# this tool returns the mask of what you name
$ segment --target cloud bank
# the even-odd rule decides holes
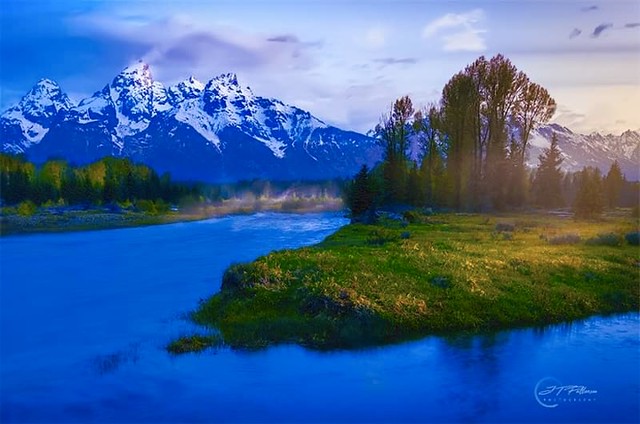
[[[442,50],[449,52],[457,52],[461,51],[476,52],[483,52],[487,47],[483,35],[486,31],[478,27],[480,23],[484,18],[484,12],[480,9],[475,9],[461,14],[449,13],[428,23],[422,30],[422,37],[425,39],[433,38],[438,36],[443,43]]]

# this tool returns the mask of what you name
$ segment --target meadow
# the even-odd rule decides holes
[[[455,332],[476,332],[544,325],[599,315],[638,310],[640,295],[640,249],[638,245],[638,220],[626,210],[616,210],[597,220],[579,221],[567,216],[538,213],[494,215],[454,213],[427,215],[417,212],[406,213],[403,219],[383,219],[375,225],[352,224],[344,227],[318,245],[299,249],[274,252],[249,263],[231,265],[224,274],[221,291],[202,304],[192,315],[194,321],[215,330],[205,335],[195,335],[177,340],[168,347],[173,352],[197,350],[222,343],[237,348],[257,348],[280,343],[295,343],[315,349],[351,348],[391,343],[432,334],[449,334]]]

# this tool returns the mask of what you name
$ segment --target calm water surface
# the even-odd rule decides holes
[[[470,336],[432,337],[396,345],[357,351],[315,352],[295,346],[282,346],[255,352],[223,350],[173,357],[163,349],[170,340],[195,329],[183,316],[219,288],[222,272],[230,263],[250,260],[269,251],[316,243],[347,222],[337,215],[294,215],[261,214],[163,226],[104,231],[7,237],[0,239],[0,422],[462,422],[639,422],[640,416],[639,314],[595,318],[571,324]]]

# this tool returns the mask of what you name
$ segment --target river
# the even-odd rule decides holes
[[[222,272],[231,263],[251,260],[272,250],[315,244],[347,222],[334,214],[297,215],[258,214],[142,228],[5,237],[0,238],[0,422],[523,422],[639,422],[640,416],[639,314],[635,313],[589,319],[568,324],[468,336],[432,337],[390,346],[353,351],[314,352],[297,346],[279,346],[257,351],[215,350],[172,357],[164,348],[170,340],[198,329],[184,316],[219,288]]]

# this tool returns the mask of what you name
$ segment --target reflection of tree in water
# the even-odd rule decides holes
[[[447,368],[440,371],[444,374],[448,373],[447,390],[442,394],[446,397],[442,404],[450,405],[452,409],[459,411],[460,416],[456,417],[456,421],[465,422],[481,420],[488,415],[495,415],[495,411],[501,409],[499,392],[507,388],[500,386],[501,374],[504,370],[503,365],[505,354],[513,349],[507,348],[511,338],[511,332],[505,331],[478,335],[456,335],[443,337],[442,354],[450,359],[441,362],[441,366]]]
[[[537,341],[545,340],[546,341],[553,339],[559,335],[565,337],[580,331],[587,325],[587,320],[582,321],[573,321],[543,326],[533,327],[531,332]]]

